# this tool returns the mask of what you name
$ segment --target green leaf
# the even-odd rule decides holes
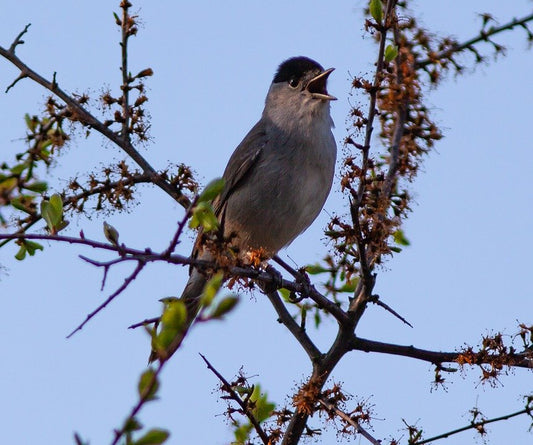
[[[51,207],[48,201],[44,200],[41,203],[40,207],[41,211],[41,215],[45,220],[49,229],[53,231],[53,226],[51,212],[50,207]]]
[[[9,177],[9,178],[1,180],[0,181],[0,192],[9,192],[17,186],[18,181],[16,177]]]
[[[26,240],[25,239],[24,244],[29,255],[32,256],[35,254],[36,250],[40,250],[43,251],[44,249],[42,245],[36,242]]]
[[[31,200],[33,198],[25,196],[24,196],[20,196],[11,200],[11,205],[15,208],[30,214],[32,213],[31,209],[27,206],[26,201],[28,201],[28,198]]]
[[[26,256],[26,251],[27,251],[25,246],[23,245],[22,245],[19,250],[15,256],[16,259],[20,261],[24,260],[24,259]]]
[[[130,432],[137,431],[143,428],[142,424],[134,417],[129,417],[126,421],[124,427],[125,432]]]
[[[50,197],[50,204],[52,207],[57,220],[53,221],[56,226],[62,219],[63,215],[63,203],[60,195],[59,194],[55,194]]]
[[[63,220],[55,226],[56,233],[62,230],[69,225],[69,221]]]
[[[234,432],[235,438],[235,443],[238,445],[244,445],[247,440],[249,436],[249,434],[252,429],[252,425],[250,424],[242,424],[237,427]]]
[[[122,24],[121,20],[118,15],[114,12],[113,11],[113,15],[117,24],[120,26]]]
[[[255,418],[260,422],[262,422],[269,418],[276,406],[273,402],[268,402],[266,394],[261,394],[261,390],[260,385],[255,385],[254,390],[250,398],[251,401],[255,403],[253,411]]]
[[[369,10],[371,15],[376,21],[379,24],[381,24],[383,18],[383,14],[382,1],[380,0],[370,0],[369,6]]]
[[[353,293],[355,290],[357,286],[359,280],[356,278],[355,278],[343,284],[338,290],[340,292],[346,292]]]
[[[209,317],[209,318],[214,319],[219,319],[228,313],[238,304],[239,300],[238,296],[228,296],[220,301]]]
[[[147,369],[141,376],[139,380],[138,387],[138,393],[141,398],[146,398],[146,400],[151,400],[155,399],[155,396],[159,387],[159,383],[156,378],[155,371],[151,368]],[[151,389],[149,388],[155,378],[155,384],[153,384]]]
[[[204,287],[201,298],[201,304],[204,306],[210,306],[214,298],[218,292],[223,282],[224,275],[223,272],[218,272],[208,281]]]
[[[45,192],[48,188],[48,183],[40,181],[36,181],[31,184],[27,184],[23,187],[29,190],[37,193],[41,193]]]
[[[305,269],[307,273],[314,275],[323,273],[328,272],[331,270],[329,269],[324,267],[317,263],[313,264],[315,265],[309,265],[305,266]]]
[[[163,443],[169,438],[170,434],[168,431],[160,429],[152,429],[139,439],[134,441],[134,445],[158,445]]]
[[[314,315],[314,320],[315,328],[317,328],[318,329],[321,322],[321,314],[319,310],[317,309],[316,308]]]
[[[159,353],[162,353],[166,351],[178,336],[183,335],[181,330],[166,326],[168,327],[162,327],[160,331],[153,339],[152,344],[152,348]]]
[[[217,197],[224,189],[225,181],[223,178],[217,178],[208,183],[207,185],[199,196],[198,201],[199,202],[211,201]]]
[[[49,230],[51,234],[56,234],[68,225],[68,222],[63,220],[63,205],[61,197],[59,194],[55,194],[50,197],[50,200],[43,200],[41,203],[41,215],[45,220],[47,224]]]
[[[191,219],[189,223],[189,227],[192,228],[203,227],[204,231],[207,232],[217,229],[219,227],[219,223],[217,218],[214,213],[212,205],[209,202],[205,201],[197,204],[192,211],[192,215]]]
[[[24,117],[26,124],[30,132],[34,133],[39,122],[37,116],[34,116],[30,117],[30,115],[26,113]]]
[[[394,60],[397,57],[398,53],[398,49],[395,45],[389,44],[386,48],[384,53],[384,57],[386,62],[390,62]]]
[[[11,168],[10,170],[13,175],[19,175],[29,166],[25,163],[20,163],[22,164],[18,164]]]
[[[398,230],[394,232],[393,237],[395,243],[402,246],[409,246],[410,242],[405,235],[405,234],[402,229],[398,229]]]
[[[166,307],[161,317],[161,323],[164,328],[171,328],[176,330],[180,330],[185,322],[187,318],[187,310],[184,302],[180,300],[176,300],[172,301],[166,301]]]
[[[288,289],[282,288],[281,288],[277,290],[281,295],[284,301],[286,302],[290,302],[290,297],[291,293]]]

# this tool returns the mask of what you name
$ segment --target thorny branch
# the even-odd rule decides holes
[[[277,291],[266,292],[266,294],[278,315],[278,321],[286,327],[300,344],[307,354],[312,362],[314,362],[322,356],[321,352],[312,341],[302,327],[298,325],[281,300]]]
[[[376,439],[362,427],[361,427],[359,423],[350,416],[344,412],[339,409],[321,398],[317,401],[322,405],[329,411],[334,413],[346,422],[352,426],[353,426],[356,431],[368,440],[371,444],[376,445],[380,445],[381,441]]]
[[[439,366],[445,363],[454,363],[476,365],[487,363],[489,364],[502,358],[498,355],[485,354],[477,356],[476,352],[470,353],[472,357],[465,361],[465,351],[451,352],[447,352],[433,351],[417,348],[413,346],[407,346],[381,342],[366,339],[354,336],[351,341],[351,349],[367,352],[375,352],[402,356],[416,359],[428,362]],[[533,351],[526,351],[519,353],[514,352],[507,354],[506,361],[507,366],[533,369]]]
[[[67,335],[67,338],[71,338],[75,333],[79,331],[96,315],[102,310],[128,287],[130,283],[134,281],[146,264],[146,263],[139,261],[135,269],[129,276],[125,278],[121,286],[114,291],[108,298],[93,311],[87,315],[86,319],[74,329],[71,333]]]
[[[20,71],[18,78],[8,88],[12,87],[15,83],[24,78],[29,78],[51,92],[65,103],[72,114],[71,119],[96,130],[119,147],[132,159],[138,164],[144,173],[152,178],[153,183],[162,189],[184,207],[187,208],[190,203],[187,197],[164,180],[160,176],[145,158],[134,148],[129,139],[114,132],[92,114],[77,100],[71,95],[62,90],[59,86],[55,78],[55,73],[52,81],[48,80],[30,68],[15,53],[16,47],[24,42],[20,39],[27,31],[30,25],[27,25],[25,29],[20,33],[11,45],[9,49],[0,46],[0,54],[18,68]]]
[[[361,156],[357,189],[350,189],[350,210],[355,247],[360,279],[347,311],[318,291],[310,282],[305,272],[295,270],[278,258],[273,259],[294,277],[294,281],[281,279],[275,274],[248,267],[231,267],[226,272],[228,276],[250,278],[271,289],[282,287],[312,300],[320,308],[333,315],[339,325],[338,336],[325,355],[319,350],[302,327],[295,322],[276,291],[266,292],[281,321],[294,336],[308,355],[313,365],[313,371],[308,381],[300,390],[295,399],[307,391],[317,395],[338,362],[348,352],[354,350],[392,354],[430,362],[440,367],[444,363],[477,365],[497,362],[504,354],[507,366],[531,368],[533,361],[530,351],[518,353],[512,351],[500,354],[477,354],[472,351],[441,352],[379,342],[356,337],[354,331],[368,303],[373,301],[372,291],[376,278],[374,271],[377,255],[370,247],[363,226],[369,173],[373,173],[374,163],[370,152],[375,120],[381,118],[383,127],[388,124],[390,136],[387,147],[387,169],[379,189],[381,202],[386,204],[379,209],[384,217],[397,186],[399,174],[403,174],[400,156],[405,136],[413,137],[413,128],[406,129],[412,109],[408,95],[400,88],[405,82],[404,76],[409,74],[407,68],[419,70],[448,61],[456,65],[453,55],[465,50],[471,51],[480,59],[474,45],[480,42],[490,42],[498,52],[499,48],[490,38],[503,31],[521,27],[528,33],[529,40],[533,40],[533,36],[526,25],[533,20],[533,14],[514,20],[502,26],[483,29],[477,36],[462,43],[448,40],[441,51],[427,52],[428,57],[421,60],[409,53],[412,47],[407,48],[396,19],[396,0],[386,0],[382,23],[366,23],[379,34],[378,56],[373,80],[365,88],[369,96],[368,112],[363,120],[364,144],[347,141],[359,150]],[[85,108],[81,100],[59,88],[54,72],[51,82],[29,68],[15,53],[30,25],[26,26],[7,49],[0,47],[0,54],[18,68],[20,72],[16,79],[7,87],[7,92],[22,79],[29,78],[51,92],[64,102],[71,119],[96,130],[119,147],[140,166],[142,173],[127,180],[112,182],[67,198],[66,203],[74,204],[75,200],[128,183],[153,182],[187,209],[186,214],[179,222],[173,237],[165,251],[161,253],[118,246],[87,239],[54,235],[17,234],[0,235],[0,247],[11,239],[38,239],[76,244],[117,252],[118,258],[103,262],[81,257],[93,265],[104,268],[104,278],[110,267],[121,262],[136,261],[136,268],[113,293],[70,334],[74,334],[127,287],[138,275],[147,263],[159,261],[180,265],[192,264],[199,268],[214,266],[194,259],[174,254],[194,204],[163,176],[159,174],[133,146],[130,136],[132,132],[132,110],[129,93],[136,78],[129,75],[127,46],[129,37],[135,34],[135,17],[128,14],[129,2],[125,1],[121,3],[122,17],[119,21],[122,32],[121,50],[122,96],[119,100],[109,99],[121,105],[121,131],[113,131]],[[303,401],[291,419],[283,437],[283,444],[297,444],[307,425],[308,418],[318,402],[352,425],[372,443],[379,443],[345,413],[322,399],[299,397]],[[486,424],[524,414],[531,415],[530,400],[526,408],[509,415],[473,423],[468,426],[428,439],[411,443],[421,445],[472,428],[480,429]],[[131,411],[129,419],[133,419],[147,400],[166,361],[162,360],[155,372],[148,388]],[[269,439],[240,397],[234,392],[232,398],[239,404],[254,426],[263,443],[270,443]],[[390,30],[399,53],[394,62],[394,69],[387,65],[383,57]],[[395,93],[392,109],[382,110],[383,90]],[[208,367],[231,392],[231,386],[202,355]],[[129,328],[159,322],[157,316],[132,325]],[[126,432],[126,427],[116,431],[113,444],[117,444]],[[33,221],[24,226],[23,232],[33,225]],[[433,139],[438,139],[437,133],[432,133]],[[395,85],[389,83],[394,75]],[[393,310],[382,304],[400,318]]]
[[[244,401],[235,391],[232,386],[211,364],[204,355],[200,354],[201,358],[203,359],[206,364],[208,369],[212,371],[215,375],[222,383],[222,390],[228,394],[230,398],[236,402],[240,407],[242,411],[250,421],[264,445],[268,445],[272,443],[267,435],[255,417],[253,413],[250,408],[249,404]]]
[[[316,390],[320,390],[334,368],[347,351],[347,340],[351,335],[371,296],[374,283],[374,277],[371,273],[366,247],[363,241],[363,236],[359,223],[359,212],[363,202],[365,187],[365,179],[360,181],[357,193],[352,193],[350,204],[350,209],[355,230],[358,235],[356,239],[359,263],[361,267],[361,278],[356,289],[355,296],[349,307],[350,322],[340,325],[337,337],[329,350],[321,360],[314,363],[312,374],[308,381],[300,391],[307,387],[312,387]],[[388,27],[393,26],[395,0],[388,0],[385,7],[383,25],[377,25],[380,35],[380,42],[373,84],[369,91],[370,97],[368,114],[366,120],[366,131],[364,143],[361,148],[362,156],[360,178],[365,178],[370,162],[369,153],[374,121],[376,114],[377,91],[382,80],[382,73],[384,62],[384,56]],[[304,431],[311,410],[305,410],[299,409],[293,416],[286,430],[283,438],[282,445],[294,445],[298,443]]]
[[[451,45],[451,47],[441,51],[441,52],[430,54],[430,57],[416,62],[416,68],[419,69],[435,63],[438,63],[443,60],[450,59],[455,54],[474,47],[474,45],[480,42],[489,42],[491,37],[504,31],[511,30],[518,26],[524,28],[528,34],[528,39],[533,42],[533,36],[525,25],[533,20],[533,13],[518,19],[514,19],[503,25],[495,27],[490,27],[487,31],[483,30],[476,36],[461,43],[455,43]]]

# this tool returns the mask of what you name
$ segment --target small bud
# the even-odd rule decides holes
[[[107,240],[113,245],[118,247],[119,234],[117,230],[112,226],[111,225],[104,221],[103,226],[104,234]]]
[[[151,68],[147,68],[139,72],[136,76],[136,78],[148,77],[153,75],[153,71]]]

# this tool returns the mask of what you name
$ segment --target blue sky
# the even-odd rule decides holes
[[[531,285],[533,147],[530,134],[533,60],[524,33],[518,30],[496,38],[508,47],[507,56],[456,79],[451,77],[437,90],[429,92],[429,105],[446,138],[439,142],[411,187],[416,203],[404,229],[412,244],[379,270],[377,293],[415,326],[411,330],[377,307],[368,309],[357,333],[363,337],[432,349],[453,350],[466,343],[474,345],[492,329],[514,334],[518,321],[532,323],[533,303]],[[332,107],[337,142],[344,138],[349,107],[350,74],[371,74],[375,57],[372,39],[363,33],[362,2],[174,2],[135,1],[143,22],[129,49],[132,73],[150,66],[156,74],[148,81],[153,142],[141,151],[157,169],[172,161],[192,165],[202,183],[220,175],[233,149],[260,116],[266,92],[278,63],[292,55],[306,55],[336,69],[329,81],[329,91],[340,99]],[[64,337],[104,298],[120,284],[129,267],[118,267],[111,272],[105,292],[99,292],[101,273],[77,258],[79,252],[97,259],[108,258],[104,253],[52,244],[34,258],[17,263],[14,246],[0,250],[0,294],[0,343],[5,364],[0,369],[4,400],[0,422],[3,443],[71,443],[74,430],[95,444],[107,443],[134,402],[137,378],[146,363],[149,341],[143,331],[127,331],[127,325],[159,313],[161,296],[180,294],[187,270],[153,265],[104,311],[71,340]],[[217,382],[198,356],[200,351],[228,378],[242,367],[268,390],[271,399],[281,404],[309,372],[309,364],[294,340],[277,322],[270,304],[259,294],[243,296],[242,303],[227,321],[197,328],[163,374],[161,400],[147,407],[140,419],[148,426],[160,426],[173,431],[169,443],[227,444],[232,434],[221,415],[226,405],[215,398]],[[479,385],[477,370],[448,376],[448,390],[431,391],[432,367],[403,358],[353,353],[334,371],[333,381],[343,381],[346,392],[375,404],[374,435],[383,438],[404,436],[402,419],[421,426],[431,435],[469,423],[468,410],[476,405],[489,417],[521,409],[520,395],[532,392],[532,374],[521,369],[501,378],[495,389]],[[91,91],[95,97],[104,85],[115,89],[120,80],[118,34],[112,15],[119,2],[97,0],[90,2],[55,1],[52,5],[31,0],[4,4],[0,30],[0,43],[7,47],[28,21],[33,24],[17,54],[32,67],[49,78],[56,70],[58,82],[66,91]],[[120,232],[122,241],[133,247],[163,249],[182,215],[181,208],[157,190],[145,188],[129,213],[105,216]],[[502,22],[531,12],[531,2],[518,0],[510,4],[497,1],[452,2],[412,2],[412,8],[432,32],[468,39],[478,29],[480,12],[492,12]],[[25,112],[38,113],[45,99],[45,92],[25,79],[0,100],[0,142],[4,159],[21,150]],[[47,179],[60,190],[70,178],[124,156],[96,134],[87,140],[80,133]],[[281,255],[298,266],[317,261],[326,253],[322,232],[330,213],[344,211],[337,180],[330,198],[316,223]],[[526,417],[489,427],[492,443],[530,443]],[[77,234],[81,228],[88,237],[102,239],[102,217],[73,217],[66,233]],[[334,321],[326,321],[320,331],[311,333],[319,346],[326,347],[334,337]],[[6,61],[0,61],[1,90],[18,74]],[[446,443],[472,444],[474,435],[468,431]],[[321,443],[335,443],[334,432],[325,432]],[[179,251],[188,254],[192,235]]]

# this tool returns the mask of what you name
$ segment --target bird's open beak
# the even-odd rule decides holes
[[[309,81],[306,88],[311,94],[313,98],[325,100],[337,100],[337,98],[327,93],[326,85],[328,77],[334,70],[334,68],[329,68],[318,75]]]

